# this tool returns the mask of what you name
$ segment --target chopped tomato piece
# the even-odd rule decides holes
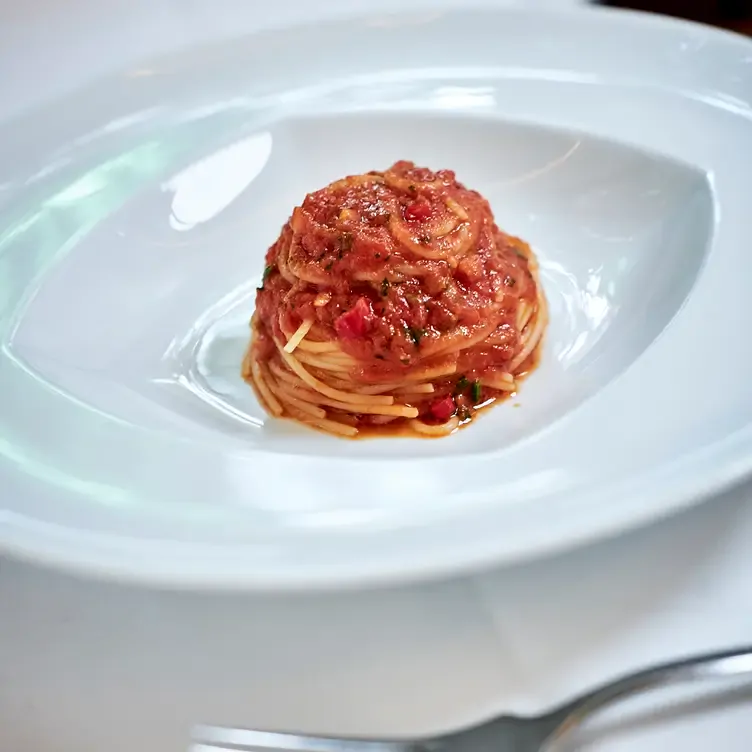
[[[443,423],[449,420],[456,411],[456,406],[452,395],[448,395],[432,403],[430,407],[430,411],[434,418]]]
[[[431,208],[429,203],[424,200],[417,200],[408,205],[405,209],[405,218],[409,220],[424,221],[428,219],[431,215]]]
[[[351,309],[337,318],[335,322],[335,329],[339,337],[343,339],[356,339],[364,337],[367,333],[370,321],[373,316],[373,313],[370,302],[365,298],[361,297]]]

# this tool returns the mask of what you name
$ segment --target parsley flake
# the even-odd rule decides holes
[[[471,397],[474,404],[480,403],[481,397],[481,384],[479,380],[475,380],[472,382],[471,393]]]
[[[262,280],[261,285],[256,289],[260,291],[264,289],[265,283],[270,275],[274,269],[274,265],[267,265],[264,269],[262,276]]]
[[[420,341],[425,334],[426,333],[424,329],[422,329],[411,327],[407,327],[407,333],[410,338],[416,346],[419,346]]]
[[[339,250],[341,253],[349,251],[353,245],[353,237],[352,233],[348,232],[343,232],[338,239]]]

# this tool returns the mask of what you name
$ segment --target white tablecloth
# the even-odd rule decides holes
[[[653,661],[752,640],[752,490],[751,486],[651,528],[549,561],[455,582],[368,593],[271,597],[159,593],[78,580],[0,559],[0,750],[19,752],[183,752],[192,724],[208,722],[332,732],[400,734],[436,731],[502,711],[534,711],[619,672]],[[72,89],[92,77],[207,37],[217,39],[305,13],[320,12],[323,4],[235,0],[36,0],[0,5],[0,92],[5,108],[20,110],[50,95]],[[752,691],[742,703],[654,725],[614,725],[587,749],[662,752],[749,751],[752,734]],[[328,0],[323,10],[369,7],[372,0]],[[442,0],[413,0],[416,6],[436,7]],[[540,6],[571,0],[537,0]]]
[[[18,752],[185,752],[191,725],[206,722],[336,732],[399,734],[433,732],[501,711],[534,711],[615,674],[652,661],[752,640],[752,489],[747,488],[653,527],[552,560],[455,582],[368,593],[272,597],[163,593],[85,582],[0,559],[0,749]],[[752,690],[743,703],[653,726],[617,727],[586,749],[626,752],[707,752],[748,752],[752,733]]]

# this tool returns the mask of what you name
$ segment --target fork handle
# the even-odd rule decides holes
[[[607,707],[621,700],[655,690],[706,679],[752,676],[752,645],[688,658],[663,664],[624,676],[587,693],[546,715],[553,733],[548,738],[549,743],[554,742]]]
[[[332,738],[260,731],[245,729],[210,726],[198,726],[193,731],[194,739],[199,740],[190,748],[189,752],[424,752],[418,744],[410,741],[401,742],[397,741],[393,742],[363,739]]]
[[[195,743],[190,752],[430,752],[476,750],[498,749],[501,743],[515,743],[514,749],[539,750],[543,752],[573,729],[581,725],[598,712],[620,700],[657,689],[709,678],[724,678],[752,675],[752,646],[698,656],[667,663],[625,676],[591,691],[545,715],[527,718],[504,716],[474,728],[430,740],[384,741],[317,737],[207,726],[194,728]]]

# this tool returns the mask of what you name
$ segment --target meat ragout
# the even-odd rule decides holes
[[[257,292],[256,315],[260,323],[255,356],[261,360],[275,357],[275,341],[286,342],[304,322],[314,321],[309,336],[318,341],[337,340],[342,351],[355,359],[347,377],[357,384],[374,385],[405,382],[413,373],[437,372],[432,394],[413,400],[422,422],[443,423],[456,415],[465,423],[478,407],[512,393],[488,384],[499,384],[497,375],[513,371],[519,377],[534,364],[535,350],[521,363],[514,363],[522,348],[521,310],[534,310],[538,297],[532,254],[526,243],[499,230],[486,198],[460,184],[451,170],[432,171],[402,160],[384,172],[373,172],[340,180],[306,196],[266,254],[263,281]],[[359,427],[385,425],[369,415],[355,416]]]

